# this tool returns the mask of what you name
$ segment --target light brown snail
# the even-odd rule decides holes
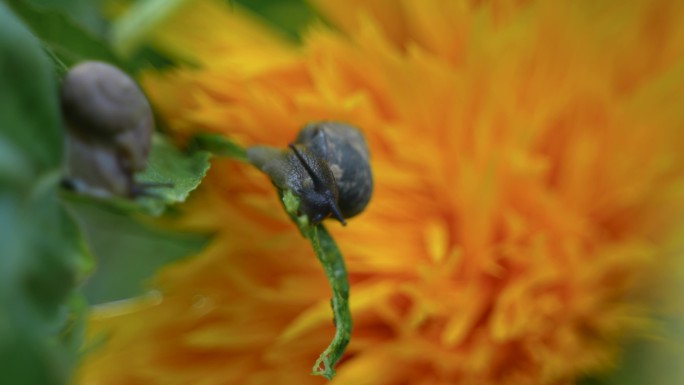
[[[78,191],[101,196],[113,195],[127,197],[135,196],[141,191],[134,181],[133,174],[145,168],[150,147],[154,124],[153,113],[145,96],[133,80],[126,74],[114,66],[103,62],[87,61],[77,65],[68,72],[61,85],[60,92],[61,108],[64,121],[67,128],[67,164],[66,179],[69,185]]]
[[[347,219],[359,214],[367,205],[372,194],[373,184],[369,161],[368,147],[360,131],[351,125],[337,122],[319,122],[306,125],[299,133],[294,143],[289,145],[288,149],[282,150],[264,146],[253,146],[246,151],[249,161],[267,174],[278,189],[291,191],[300,199],[300,211],[307,216],[311,224],[316,224],[329,217],[337,219],[344,225]]]

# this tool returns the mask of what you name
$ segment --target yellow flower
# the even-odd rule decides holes
[[[684,7],[683,1],[389,1],[385,0],[315,1],[319,11],[336,27],[317,24],[305,32],[301,47],[283,40],[240,10],[216,0],[198,0],[160,27],[153,39],[159,48],[195,64],[179,70],[146,74],[143,84],[174,136],[182,139],[198,132],[222,133],[244,145],[263,144],[285,146],[304,123],[319,120],[344,120],[362,128],[370,144],[375,181],[374,195],[368,210],[344,227],[328,224],[343,251],[350,275],[354,335],[333,384],[559,384],[612,366],[621,340],[645,324],[643,297],[634,293],[671,266],[674,248],[681,245],[684,214]],[[217,237],[202,254],[163,270],[154,281],[161,297],[138,299],[134,306],[96,311],[90,323],[91,334],[108,333],[107,343],[88,357],[79,376],[81,384],[322,384],[326,380],[308,375],[312,364],[333,335],[329,293],[323,272],[309,247],[287,219],[267,178],[251,166],[218,159],[201,188],[183,208],[187,228],[216,231]]]

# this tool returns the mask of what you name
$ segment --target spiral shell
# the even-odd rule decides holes
[[[152,110],[145,96],[133,80],[121,70],[107,63],[92,61],[87,61],[77,65],[68,72],[61,85],[60,92],[61,110],[67,130],[67,179],[80,190],[97,195],[133,196],[136,191],[132,173],[145,169],[150,148],[154,122]]]
[[[299,133],[296,139],[296,143],[304,145],[314,154],[321,158],[328,166],[332,172],[338,187],[339,195],[338,205],[344,218],[351,218],[364,210],[371,198],[373,187],[373,183],[369,161],[369,152],[365,139],[359,130],[347,124],[336,122],[321,122],[306,125]]]

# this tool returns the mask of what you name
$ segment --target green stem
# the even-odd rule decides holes
[[[321,375],[330,381],[335,375],[334,366],[341,358],[350,340],[352,324],[348,301],[349,295],[349,285],[343,257],[334,240],[322,225],[311,226],[306,215],[297,216],[300,200],[290,191],[278,191],[286,211],[297,225],[303,236],[308,239],[326,274],[332,293],[331,303],[334,316],[333,320],[336,330],[333,339],[329,345],[316,361],[312,369],[312,375]]]
[[[312,370],[312,374],[321,375],[330,381],[335,375],[334,366],[342,356],[350,340],[352,324],[351,316],[348,303],[349,289],[346,270],[342,256],[333,239],[321,224],[301,229],[306,238],[311,242],[314,251],[324,269],[333,294],[331,301],[334,316],[333,320],[336,330],[332,341],[315,363]]]

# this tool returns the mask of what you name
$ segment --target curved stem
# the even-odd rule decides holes
[[[330,380],[334,377],[335,372],[333,367],[341,358],[350,340],[352,324],[348,302],[349,292],[349,287],[346,270],[342,256],[333,239],[321,224],[314,227],[310,226],[306,229],[302,229],[305,236],[311,243],[315,253],[323,267],[332,290],[331,304],[334,316],[333,320],[336,330],[332,341],[315,363],[312,370],[312,374],[321,375]]]

